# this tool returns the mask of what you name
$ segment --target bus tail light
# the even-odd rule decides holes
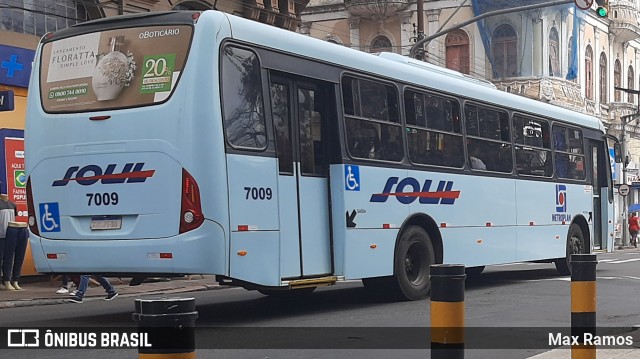
[[[183,168],[182,173],[182,190],[181,207],[180,216],[181,214],[179,233],[184,233],[192,230],[200,226],[204,220],[204,216],[202,212],[200,196],[198,185],[192,176]]]
[[[28,221],[29,229],[34,235],[39,236],[39,233],[37,221],[37,215],[34,207],[33,200],[32,190],[31,185],[31,180],[29,176],[26,187],[27,195],[27,201]]]

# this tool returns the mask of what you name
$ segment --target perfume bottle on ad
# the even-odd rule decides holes
[[[104,101],[116,99],[120,94],[124,87],[129,85],[130,81],[133,76],[133,70],[135,70],[135,64],[133,64],[133,69],[131,69],[132,58],[121,52],[120,48],[124,41],[124,36],[116,36],[109,38],[110,52],[100,57],[93,74],[92,83],[92,87],[98,101]]]

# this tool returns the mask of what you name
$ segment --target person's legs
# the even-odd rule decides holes
[[[114,293],[115,291],[114,287],[112,286],[106,277],[101,276],[97,276],[96,279],[105,290],[108,293]]]
[[[0,290],[2,290],[6,289],[1,279],[2,277],[2,268],[3,258],[5,243],[6,242],[5,238],[0,238]]]
[[[74,294],[74,299],[79,299],[80,301],[81,302],[84,295],[88,287],[90,276],[88,275],[82,275],[80,278],[80,282],[78,288],[75,295]]]
[[[55,292],[58,294],[65,294],[69,293],[70,284],[69,286],[70,277],[67,275],[62,275],[62,285],[60,289]]]
[[[12,267],[11,283],[16,289],[21,290],[20,286],[18,285],[18,281],[20,277],[26,251],[27,243],[28,240],[26,227],[16,227],[18,228],[8,227],[15,232],[16,240],[13,268]]]
[[[2,271],[2,281],[6,289],[12,290],[15,289],[11,286],[10,281],[11,277],[15,251],[17,239],[17,232],[13,232],[7,231],[5,239],[5,244],[3,256]]]
[[[110,283],[106,277],[98,276],[100,277],[96,277],[96,278],[103,288],[104,288],[107,293],[107,297],[103,298],[108,301],[114,299],[118,294],[115,289]]]

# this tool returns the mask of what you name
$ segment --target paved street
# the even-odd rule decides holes
[[[58,287],[49,283],[27,284],[25,291],[13,293],[0,292],[0,328],[18,327],[136,327],[131,318],[134,299],[164,296],[195,297],[198,313],[197,354],[199,358],[421,358],[428,357],[429,301],[390,302],[374,298],[356,281],[320,289],[310,297],[300,301],[284,301],[264,296],[254,291],[234,288],[218,290],[211,277],[203,278],[197,276],[189,280],[183,279],[146,283],[139,287],[129,287],[114,281],[122,296],[111,302],[102,301],[103,289],[93,286],[88,293],[92,297],[83,304],[67,304],[55,291]],[[552,329],[565,330],[570,326],[570,282],[568,277],[559,276],[552,264],[522,263],[489,267],[481,276],[467,279],[465,308],[467,332],[465,358],[506,358],[513,359],[533,357],[537,359],[570,358],[568,351],[551,347],[526,347],[523,336],[543,335]],[[598,275],[598,325],[617,330],[629,329],[640,322],[636,299],[640,280],[640,250],[627,249],[610,254],[599,254]],[[14,358],[75,358],[90,356],[94,358],[131,358],[136,352],[130,349],[106,350],[32,350],[17,349],[9,351]],[[598,358],[640,358],[640,353],[630,348],[600,351]],[[262,342],[262,349],[249,349],[260,343],[255,333],[275,335],[286,332],[292,337],[279,344]],[[232,328],[245,336],[232,343],[214,344],[214,338],[224,337],[224,331],[215,332],[215,328]],[[288,345],[299,346],[305,339],[312,337],[310,349],[286,349]],[[478,350],[477,338],[487,339],[489,344]],[[392,338],[399,347],[405,345],[415,349],[397,349]],[[495,349],[509,346],[524,346],[517,349]],[[8,295],[24,297],[8,299]],[[366,349],[350,349],[357,345]],[[331,330],[313,330],[319,327]]]

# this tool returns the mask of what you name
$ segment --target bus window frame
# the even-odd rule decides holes
[[[269,87],[264,81],[269,79],[262,64],[260,53],[257,49],[234,41],[223,41],[220,45],[219,49],[218,68],[218,87],[220,99],[220,111],[223,134],[224,141],[227,149],[231,149],[242,153],[246,152],[257,153],[270,153],[274,150],[271,145],[273,136],[269,136],[270,132],[270,104],[265,98],[270,98]],[[222,59],[225,55],[224,50],[226,46],[233,46],[237,48],[251,52],[256,56],[259,65],[258,69],[260,81],[262,112],[262,120],[264,126],[265,140],[265,144],[262,148],[253,147],[237,146],[231,143],[227,134],[227,129],[225,117],[225,108],[223,84],[222,69],[223,63]]]
[[[348,156],[354,161],[369,161],[383,163],[400,165],[406,161],[407,152],[406,145],[406,135],[403,130],[406,118],[403,109],[404,100],[401,94],[398,81],[392,81],[381,78],[376,78],[364,75],[360,73],[347,72],[343,72],[340,77],[339,88],[340,107],[337,111],[342,118],[342,128],[344,136],[342,143]],[[345,112],[345,97],[343,89],[344,82],[346,78],[354,79],[358,81],[368,81],[394,90],[397,107],[397,122],[380,120],[359,115],[350,115]],[[350,119],[372,124],[377,124],[380,126],[391,126],[399,128],[399,133],[398,137],[401,142],[400,147],[402,151],[402,156],[397,160],[391,160],[356,156],[352,154],[349,148],[349,132],[347,123]],[[380,138],[383,135],[379,134]]]
[[[512,135],[512,140],[514,147],[514,151],[515,171],[516,175],[529,178],[538,178],[546,180],[550,180],[554,178],[555,172],[555,168],[554,153],[552,135],[552,129],[553,121],[547,118],[514,111],[511,113]],[[534,146],[517,143],[515,137],[515,120],[516,116],[526,119],[542,122],[543,120],[547,125],[547,129],[549,133],[549,147],[540,146]],[[520,173],[518,170],[518,160],[517,156],[518,146],[522,148],[528,148],[540,151],[547,151],[549,154],[552,168],[549,176],[524,173]]]
[[[513,109],[508,107],[499,107],[495,105],[477,101],[470,99],[465,99],[462,104],[461,113],[463,120],[462,128],[464,136],[464,143],[466,168],[475,173],[486,173],[497,174],[501,176],[512,176],[517,175],[515,167],[515,146],[512,131],[512,115]],[[508,130],[509,140],[507,141],[483,137],[478,132],[478,135],[469,135],[467,132],[467,116],[466,107],[469,106],[474,106],[477,108],[487,109],[506,114],[507,125],[509,126]],[[511,158],[511,171],[507,172],[487,169],[474,169],[471,165],[469,149],[468,147],[469,139],[476,141],[482,141],[494,143],[506,144],[510,146]]]
[[[464,124],[462,110],[462,104],[459,97],[451,96],[445,93],[407,85],[402,88],[402,100],[401,107],[404,115],[403,125],[405,129],[406,145],[406,157],[411,166],[424,167],[433,167],[445,169],[458,170],[464,169],[467,162],[465,156],[465,144],[464,146],[465,136],[463,130]],[[460,132],[455,132],[455,128],[451,131],[436,129],[425,126],[416,125],[408,123],[407,104],[407,92],[412,92],[424,96],[436,97],[440,100],[445,100],[457,104],[458,109]],[[459,150],[462,157],[462,162],[460,166],[451,166],[444,164],[442,165],[416,162],[412,160],[411,151],[408,135],[413,130],[449,136],[459,137],[462,142],[462,145]]]
[[[589,180],[589,174],[586,168],[587,150],[587,141],[582,127],[577,126],[559,121],[553,121],[551,124],[551,137],[553,152],[554,178],[560,181],[565,182],[584,183]],[[574,148],[580,148],[582,152],[580,153],[574,153],[557,149],[554,130],[556,126],[564,127],[567,130],[577,130],[580,134],[581,146]],[[582,157],[584,177],[580,179],[573,177],[561,177],[557,171],[558,159],[558,154],[570,156],[577,156]],[[565,140],[568,146],[568,140],[565,137]],[[604,134],[602,138],[604,139]]]

